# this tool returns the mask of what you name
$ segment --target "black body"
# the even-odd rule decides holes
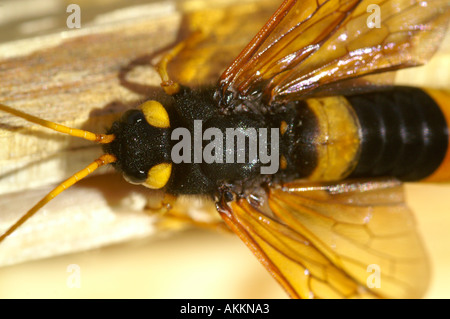
[[[214,97],[215,88],[205,88],[194,90],[184,87],[181,91],[173,96],[165,98],[164,105],[170,117],[170,129],[162,129],[153,127],[143,120],[142,112],[138,110],[133,110],[126,113],[120,121],[116,122],[107,133],[116,135],[116,139],[112,143],[103,145],[105,153],[115,154],[118,159],[114,165],[116,169],[122,172],[127,180],[136,183],[144,182],[146,177],[145,173],[153,166],[162,162],[170,162],[171,148],[177,142],[170,139],[171,131],[179,127],[184,127],[193,133],[194,127],[194,120],[202,120],[204,130],[210,127],[218,128],[224,132],[228,128],[267,128],[280,127],[280,120],[286,120],[290,128],[294,127],[296,119],[296,103],[285,106],[278,113],[268,112],[252,112],[246,109],[252,105],[243,106],[242,110],[227,115],[223,114]],[[173,194],[202,194],[214,196],[220,186],[228,185],[241,189],[248,189],[253,185],[259,185],[263,182],[269,182],[273,181],[273,175],[260,175],[261,162],[247,163],[194,163],[192,153],[191,163],[185,163],[173,164],[172,175],[166,187],[166,191]],[[296,146],[294,134],[286,134],[280,137],[280,154],[297,154],[294,150]],[[294,169],[277,174],[278,179],[283,175],[286,179],[298,177]],[[248,150],[248,143],[246,143],[246,154]],[[290,164],[290,168],[296,167]],[[235,155],[237,150],[235,144]]]
[[[435,171],[443,160],[448,149],[449,133],[445,118],[440,108],[432,98],[421,89],[409,87],[396,87],[395,89],[379,92],[362,94],[347,97],[357,115],[361,129],[361,148],[357,166],[350,177],[392,176],[404,181],[415,181],[425,178]]]
[[[305,101],[293,102],[276,107],[269,107],[249,102],[242,104],[230,114],[221,109],[214,98],[215,88],[206,88],[195,90],[183,87],[180,92],[171,97],[166,97],[163,103],[170,117],[170,129],[155,128],[148,124],[139,110],[133,110],[126,113],[122,119],[114,124],[108,133],[117,136],[112,143],[104,145],[104,151],[116,156],[118,160],[113,164],[130,181],[137,183],[145,181],[148,170],[155,165],[165,162],[171,162],[171,150],[176,141],[171,141],[171,131],[181,126],[193,132],[194,120],[203,120],[203,130],[209,127],[215,127],[223,131],[227,128],[279,128],[284,121],[287,130],[279,136],[279,155],[284,158],[285,164],[275,175],[264,175],[260,173],[261,162],[249,163],[195,163],[192,157],[190,163],[172,164],[171,176],[165,188],[168,193],[177,194],[201,194],[213,196],[223,187],[230,189],[237,193],[250,192],[265,183],[285,182],[300,178],[307,178],[314,170],[319,159],[313,141],[318,129],[318,119],[308,108]],[[354,178],[368,178],[376,176],[386,176],[395,177],[405,180],[418,180],[431,174],[441,164],[448,147],[448,128],[444,117],[439,107],[426,93],[418,89],[399,87],[389,91],[356,95],[347,98],[355,112],[359,123],[360,144],[359,149],[356,167],[349,177]]]

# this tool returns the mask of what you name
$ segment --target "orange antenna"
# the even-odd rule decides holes
[[[0,103],[0,110],[1,110],[14,115],[22,118],[26,120],[59,132],[73,136],[83,138],[90,141],[98,142],[104,144],[110,143],[114,140],[115,136],[112,134],[96,134],[88,131],[77,129],[71,128],[33,116],[14,109]]]
[[[0,243],[9,235],[37,212],[41,208],[50,201],[62,192],[67,189],[93,172],[98,168],[102,166],[116,161],[116,157],[110,154],[104,154],[89,165],[83,169],[76,173],[66,180],[60,184],[54,189],[50,192],[14,224],[2,235],[0,237]]]
[[[115,162],[117,159],[113,154],[104,154],[86,167],[73,175],[69,178],[60,184],[50,192],[25,214],[2,235],[0,237],[0,243],[37,212],[41,208],[62,192],[67,189],[93,172],[98,168],[104,165]],[[105,144],[112,142],[115,138],[115,134],[97,134],[83,130],[71,128],[30,115],[14,109],[0,103],[0,110],[1,110],[22,118],[26,120],[62,133],[100,143]]]

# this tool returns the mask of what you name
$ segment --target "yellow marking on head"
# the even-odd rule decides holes
[[[171,163],[162,163],[154,166],[149,170],[147,179],[143,186],[145,186],[152,189],[159,189],[164,187],[167,183],[171,175],[172,165]]]
[[[144,103],[140,106],[148,123],[153,126],[159,128],[170,128],[170,120],[168,114],[166,110],[162,104],[153,100],[151,100]]]

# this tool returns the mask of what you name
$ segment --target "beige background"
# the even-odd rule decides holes
[[[167,235],[159,234],[155,238],[136,240],[89,251],[28,262],[0,268],[0,298],[111,298],[115,297],[132,298],[286,298],[285,294],[236,236],[198,229],[192,229]],[[427,298],[450,298],[450,185],[407,185],[407,198],[416,215],[419,228],[429,252],[433,270],[433,277]],[[64,28],[64,15],[59,12],[68,4],[61,1],[46,1],[47,9],[27,14],[23,9],[36,1],[16,1],[10,0],[0,5],[0,16],[16,12],[15,18],[0,25],[0,41],[6,43],[16,39],[32,38],[38,35],[50,34]],[[408,82],[412,80],[430,84],[429,78],[439,78],[439,85],[443,85],[450,89],[448,55],[444,53],[429,65],[431,71],[420,73],[416,70],[403,76]],[[79,265],[81,273],[81,288],[68,288],[67,283],[68,276],[67,267],[72,264]],[[104,1],[95,2],[114,10],[124,6],[120,1]],[[94,6],[83,18],[83,22],[94,19],[99,8]],[[82,7],[92,1],[77,1]],[[65,200],[61,199],[58,205],[64,205]],[[56,242],[59,238],[50,238]]]

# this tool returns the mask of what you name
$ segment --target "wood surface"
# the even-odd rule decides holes
[[[7,297],[256,297],[287,297],[236,237],[202,231],[173,234],[169,237],[155,223],[155,217],[141,212],[149,199],[157,195],[146,189],[128,184],[110,169],[101,169],[97,174],[62,194],[0,246],[0,265],[14,265],[0,269],[0,297]],[[235,5],[234,14],[247,14],[260,10],[258,17],[254,14],[255,26],[266,18],[274,1],[222,1],[158,1],[149,5],[111,10],[111,22],[106,18],[93,21],[79,30],[66,30],[0,44],[0,102],[40,117],[70,126],[102,133],[126,109],[135,107],[145,100],[160,94],[159,79],[152,64],[165,50],[185,37],[187,26],[194,29],[196,25],[213,25],[216,20],[225,29],[232,13],[224,10],[230,2]],[[0,112],[0,231],[8,227],[57,183],[88,164],[101,154],[100,146],[78,139],[60,135]],[[415,212],[434,267],[434,276],[428,297],[450,297],[450,256],[448,231],[450,223],[449,185],[407,185],[407,197]],[[441,51],[427,66],[398,73],[398,83],[430,86],[450,89],[450,36],[446,37]],[[199,59],[192,59],[192,53],[174,62],[170,71],[175,72],[183,62],[185,69],[174,77],[189,84],[209,83],[234,55],[215,56],[219,61],[214,68],[207,66],[213,58],[206,43],[195,52]],[[231,41],[217,37],[217,41],[233,47],[225,52],[235,51],[247,43],[252,34],[238,18],[233,27],[240,30]],[[68,289],[65,281],[68,275],[66,269],[68,264],[80,264],[85,273],[83,289]],[[199,205],[181,202],[197,211]],[[109,17],[105,8],[101,17]],[[91,250],[113,244],[110,248]],[[53,258],[23,263],[45,257]],[[49,290],[41,290],[44,285],[50,286]]]

